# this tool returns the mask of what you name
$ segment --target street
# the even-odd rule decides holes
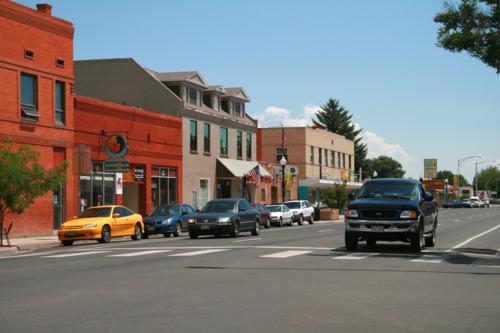
[[[47,249],[24,255],[0,258],[0,331],[8,332],[230,332],[498,332],[500,325],[500,206],[481,209],[440,209],[436,248],[427,248],[420,254],[410,252],[408,244],[382,242],[369,249],[363,241],[356,252],[347,252],[344,247],[344,224],[331,222],[262,230],[258,237],[243,232],[238,238],[201,237],[193,241],[186,235],[180,238],[154,237],[136,242],[125,239],[114,240],[109,244],[88,243],[65,247]]]

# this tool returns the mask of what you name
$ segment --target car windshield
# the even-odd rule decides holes
[[[286,202],[285,205],[290,208],[293,209],[301,208],[300,202],[296,201],[297,202]]]
[[[465,199],[463,200],[461,201],[465,203],[467,203],[471,201],[469,199]]]
[[[104,207],[100,208],[89,208],[84,210],[79,216],[79,218],[85,218],[104,217],[109,217],[111,212],[111,207]]]
[[[267,209],[271,212],[280,212],[282,211],[281,206],[276,205],[274,206],[266,206]]]
[[[180,213],[180,206],[178,205],[163,205],[158,207],[152,212],[151,216],[158,216],[175,215],[179,215]]]
[[[358,198],[391,198],[402,199],[419,200],[419,190],[418,185],[414,183],[400,182],[369,182],[364,184],[361,188],[359,193]]]
[[[234,212],[235,202],[233,201],[209,201],[201,210],[202,213],[223,212]]]

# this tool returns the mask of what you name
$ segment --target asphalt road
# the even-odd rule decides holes
[[[67,248],[55,248],[21,256],[0,258],[0,332],[201,332],[206,333],[307,332],[500,332],[500,207],[491,207],[486,209],[440,210],[437,247],[427,249],[421,254],[412,253],[406,243],[379,243],[371,250],[361,243],[357,252],[347,252],[344,247],[344,225],[337,223],[322,223],[265,230],[257,237],[244,232],[238,239],[205,237],[196,240],[158,237],[140,241],[116,240],[109,244],[82,244]]]

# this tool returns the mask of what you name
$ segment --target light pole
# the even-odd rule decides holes
[[[460,182],[460,168],[461,164],[467,160],[475,158],[481,158],[484,156],[480,155],[472,155],[458,160],[457,167],[457,195],[460,200],[460,190],[459,186]]]
[[[448,188],[448,180],[446,177],[445,182],[445,204],[448,200],[447,201]]]
[[[286,159],[283,155],[280,161],[280,163],[282,170],[282,203],[286,202],[285,201],[285,168],[287,164],[287,160]]]
[[[496,160],[491,160],[489,161],[483,161],[475,162],[475,196],[478,196],[478,164],[491,163],[495,163],[500,164],[500,161]]]

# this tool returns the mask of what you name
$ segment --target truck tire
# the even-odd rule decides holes
[[[345,232],[345,245],[348,251],[354,251],[357,249],[358,243],[358,237],[346,231]]]

